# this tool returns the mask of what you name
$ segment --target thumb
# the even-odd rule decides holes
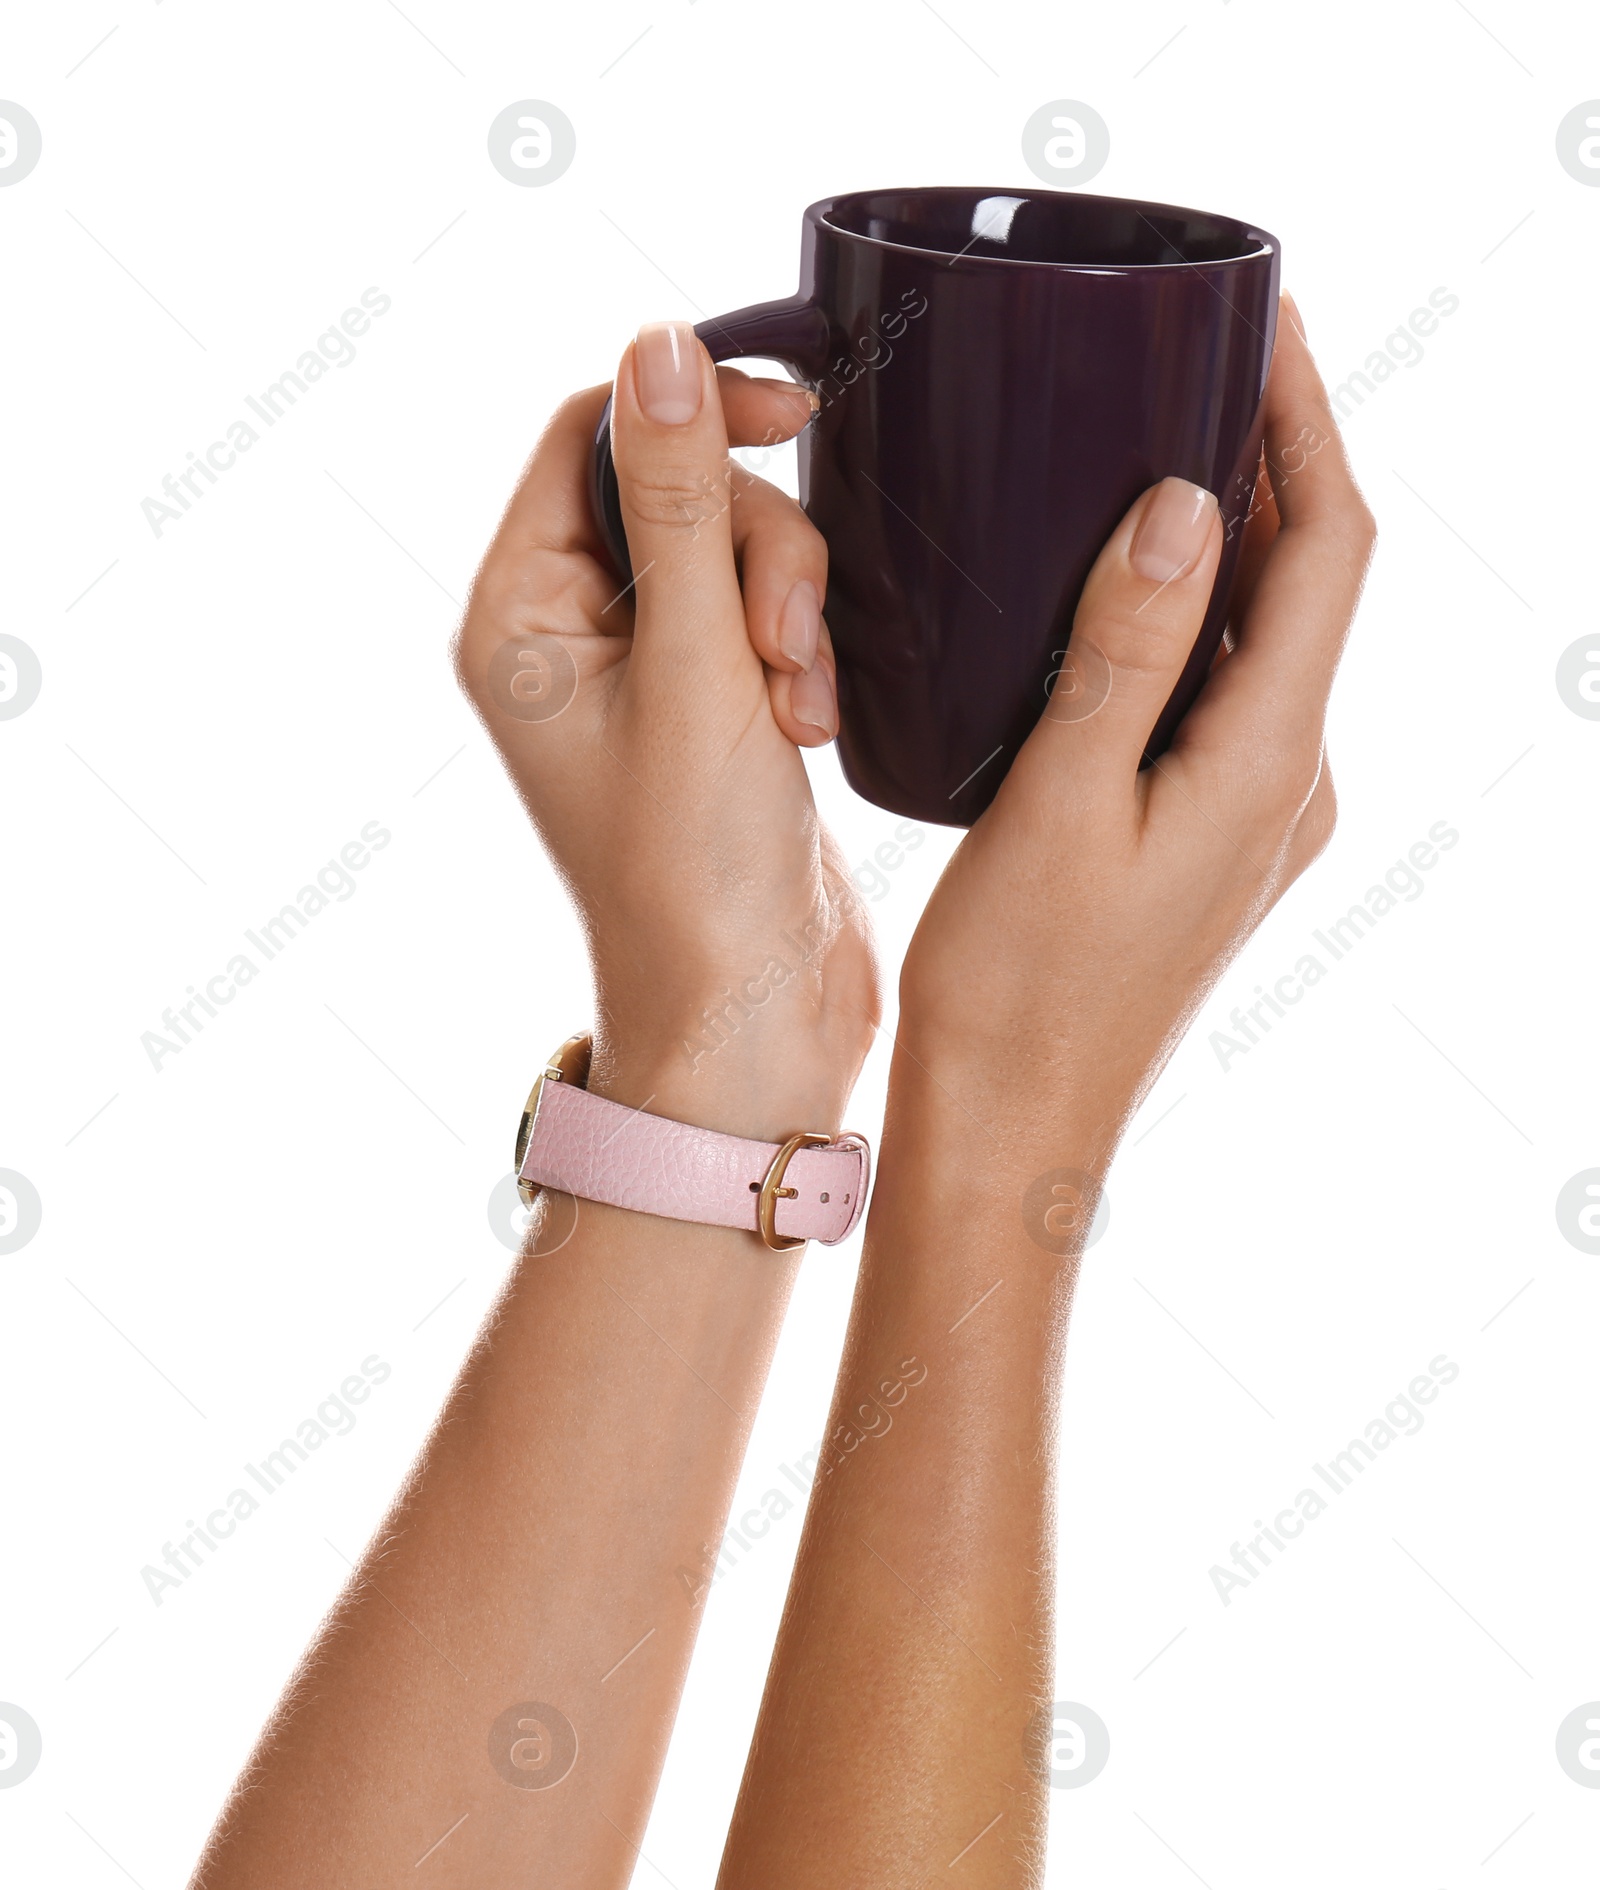
[[[1078,605],[1066,658],[1049,705],[1028,745],[1052,756],[1070,749],[1075,767],[1088,771],[1105,770],[1131,784],[1152,730],[1189,657],[1207,612],[1223,538],[1216,500],[1207,490],[1178,478],[1167,478],[1144,494],[1125,517],[1095,562]]]
[[[714,367],[689,323],[647,323],[622,357],[614,389],[612,440],[624,523],[635,580],[635,663],[727,663],[737,651],[751,661],[733,552],[728,442]]]

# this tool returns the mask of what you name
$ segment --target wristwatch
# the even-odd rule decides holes
[[[846,1239],[861,1217],[870,1181],[870,1148],[860,1135],[801,1131],[776,1144],[694,1127],[593,1095],[586,1089],[593,1039],[584,1033],[563,1042],[532,1086],[519,1126],[515,1155],[519,1194],[531,1206],[541,1188],[672,1219],[745,1229],[758,1235],[775,1252],[793,1251],[813,1239],[830,1246]]]

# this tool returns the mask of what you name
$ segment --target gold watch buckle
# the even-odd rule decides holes
[[[520,1121],[516,1139],[514,1165],[519,1195],[525,1205],[532,1206],[540,1190],[540,1184],[523,1180],[521,1171],[544,1083],[565,1081],[580,1089],[587,1085],[592,1054],[592,1033],[581,1033],[566,1039],[551,1057],[531,1088]]]
[[[799,1149],[830,1146],[832,1139],[828,1134],[804,1130],[787,1138],[778,1149],[758,1190],[757,1213],[758,1228],[762,1239],[768,1248],[776,1252],[789,1252],[803,1247],[808,1243],[802,1238],[787,1238],[778,1234],[775,1223],[778,1200],[797,1198],[798,1190],[784,1185],[784,1177],[791,1158]]]

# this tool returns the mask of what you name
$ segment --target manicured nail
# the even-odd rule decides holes
[[[639,329],[635,351],[635,384],[640,405],[646,416],[659,424],[674,426],[686,424],[699,413],[702,397],[700,351],[690,323],[649,323]]]
[[[1137,529],[1130,551],[1130,566],[1138,576],[1165,584],[1184,575],[1204,551],[1217,510],[1217,500],[1208,490],[1178,478],[1168,476],[1154,490]]]
[[[778,646],[782,654],[804,671],[810,671],[815,660],[821,620],[820,600],[815,586],[808,580],[799,580],[791,588],[781,609],[777,634]]]
[[[1286,290],[1281,293],[1281,303],[1290,320],[1299,339],[1303,342],[1307,341],[1306,329],[1303,317],[1293,296]]]
[[[791,400],[804,403],[810,415],[814,416],[821,408],[820,397],[815,391],[792,382],[771,377],[752,377],[754,386],[778,393]]]
[[[799,723],[820,730],[826,740],[832,740],[837,733],[838,719],[833,685],[821,664],[814,664],[809,671],[792,679],[790,697],[792,713]]]

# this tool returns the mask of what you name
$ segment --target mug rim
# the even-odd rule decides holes
[[[835,238],[903,254],[941,258],[947,267],[1000,265],[1009,268],[1110,276],[1155,274],[1163,271],[1228,269],[1267,261],[1282,250],[1277,238],[1253,224],[1227,214],[1147,200],[1016,186],[926,185],[848,191],[814,202],[804,211],[804,221]],[[927,197],[953,193],[985,197],[1019,197],[1116,206],[1159,215],[1209,219],[1238,233],[1240,254],[1204,261],[1121,263],[1067,262],[1008,256],[978,255],[864,235],[833,220],[832,214],[843,205],[886,196]]]

